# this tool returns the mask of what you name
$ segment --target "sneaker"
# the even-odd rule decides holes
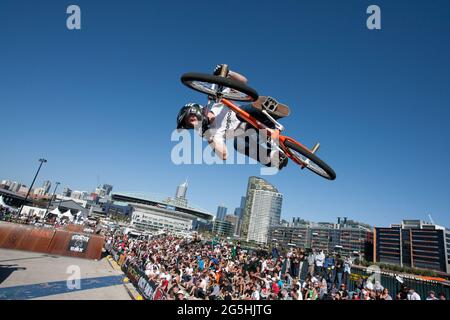
[[[288,162],[288,158],[282,153],[281,153],[277,150],[272,150],[270,156],[271,162],[270,162],[272,167],[276,167],[279,170],[287,166]]]
[[[259,110],[265,110],[270,114],[279,118],[287,117],[290,113],[290,109],[289,107],[285,105],[280,103],[273,98],[271,97],[266,97],[262,96],[255,102],[253,104],[254,107]]]

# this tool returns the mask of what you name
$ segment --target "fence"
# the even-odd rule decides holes
[[[450,285],[444,282],[420,280],[404,275],[384,272],[380,272],[375,276],[373,277],[372,281],[376,280],[380,281],[381,285],[389,290],[390,294],[394,300],[397,293],[400,291],[402,283],[395,278],[398,276],[402,279],[404,285],[415,290],[421,297],[423,299],[425,299],[430,291],[434,291],[437,295],[443,292],[448,299],[450,296]],[[351,271],[348,291],[355,291],[359,281],[361,280],[365,281],[374,274],[373,272],[364,267],[353,266]],[[304,280],[308,272],[308,263],[305,261],[301,270],[300,279]]]
[[[430,281],[415,279],[406,275],[382,272],[376,274],[375,278],[380,281],[381,285],[389,290],[390,294],[394,299],[396,294],[400,291],[402,283],[397,280],[396,276],[401,277],[403,284],[409,288],[412,288],[420,295],[422,299],[425,299],[430,291],[434,291],[436,295],[443,292],[447,298],[450,297],[450,286],[446,283],[435,281]],[[356,282],[360,279],[366,279],[375,274],[372,272],[367,270],[367,268],[359,267],[353,267],[350,279],[350,290],[353,291],[356,286]]]
[[[111,256],[118,264],[121,268],[124,273],[145,300],[159,300],[158,295],[159,296],[156,292],[157,285],[153,280],[149,280],[145,273],[136,266],[132,264],[130,264],[125,255],[121,254],[117,251],[107,244],[105,247]]]

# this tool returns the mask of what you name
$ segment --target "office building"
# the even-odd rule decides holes
[[[237,216],[239,217],[237,218],[241,218],[245,207],[246,197],[244,196],[241,197],[240,207],[236,208],[235,207],[234,215]]]
[[[280,221],[282,201],[282,194],[263,190],[256,190],[253,197],[253,202],[250,214],[250,218],[247,239],[247,241],[255,241],[259,243],[268,243],[269,228],[273,226],[279,225]]]
[[[71,197],[72,190],[68,187],[65,187],[63,190],[62,196],[67,197]]]
[[[338,252],[346,254],[355,255],[366,260],[371,261],[373,256],[373,234],[371,230],[361,227],[349,227],[341,224],[323,223],[312,223],[299,218],[294,218],[292,223],[288,225],[276,226],[271,228],[269,238],[273,241],[285,246],[289,245],[306,249],[313,249],[322,250],[326,252]]]
[[[260,191],[267,191],[272,194],[278,194],[278,190],[275,187],[265,180],[261,178],[253,176],[249,178],[248,183],[247,190],[245,198],[245,203],[241,218],[241,228],[240,237],[245,240],[249,238],[249,230],[250,222],[253,210],[254,198],[255,192],[259,190]],[[269,199],[272,195],[268,195]],[[256,218],[256,214],[255,212],[254,218]]]
[[[226,215],[224,221],[226,221],[230,222],[233,226],[233,235],[236,236],[239,234],[240,220],[237,215]]]
[[[449,252],[449,231],[443,227],[432,224],[423,223],[419,220],[404,220],[401,224],[393,225],[389,227],[376,227],[374,230],[374,246],[373,250],[374,256],[374,261],[384,263],[394,264],[407,267],[420,268],[433,270],[450,273]]]
[[[51,182],[47,180],[46,182],[45,180],[42,186],[42,187],[44,190],[44,194],[49,194],[51,186]]]
[[[234,234],[234,226],[231,222],[223,220],[215,220],[213,224],[213,228],[212,232],[215,236],[226,237],[232,237]]]
[[[216,220],[223,221],[225,218],[227,212],[227,208],[223,205],[219,205],[221,206],[218,206],[216,217]]]

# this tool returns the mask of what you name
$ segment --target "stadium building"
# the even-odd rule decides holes
[[[128,204],[131,208],[131,227],[142,232],[152,232],[164,231],[177,234],[185,235],[192,231],[196,231],[207,225],[211,224],[215,216],[205,210],[186,205],[181,205],[180,201],[174,201],[170,198],[162,200],[129,194],[114,193],[112,196],[112,201]]]

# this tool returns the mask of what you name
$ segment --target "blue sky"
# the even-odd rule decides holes
[[[337,180],[331,182],[297,168],[292,163],[276,176],[267,177],[284,195],[282,216],[287,219],[296,216],[315,221],[335,221],[339,215],[377,225],[395,224],[403,218],[426,219],[429,212],[438,224],[450,226],[449,170],[450,154],[448,148],[450,109],[450,3],[446,1],[286,1],[75,1],[0,1],[0,102],[2,134],[0,177],[30,183],[41,156],[49,159],[38,179],[39,185],[45,178],[79,190],[93,190],[98,182],[113,184],[116,191],[166,194],[172,196],[177,185],[189,177],[188,197],[191,202],[214,212],[221,202],[233,210],[245,193],[248,177],[259,174],[259,166],[174,166],[169,157],[175,143],[170,141],[177,111],[184,103],[193,101],[204,102],[203,96],[184,87],[179,80],[181,74],[188,71],[210,72],[216,63],[227,63],[250,78],[249,84],[263,94],[271,95],[292,107],[292,115],[283,121],[289,135],[310,146],[319,140],[322,146],[319,155],[337,171]],[[66,7],[71,4],[79,4],[82,14],[82,31],[69,31],[66,27]],[[381,6],[382,30],[371,31],[366,28],[366,9],[371,3]]]

